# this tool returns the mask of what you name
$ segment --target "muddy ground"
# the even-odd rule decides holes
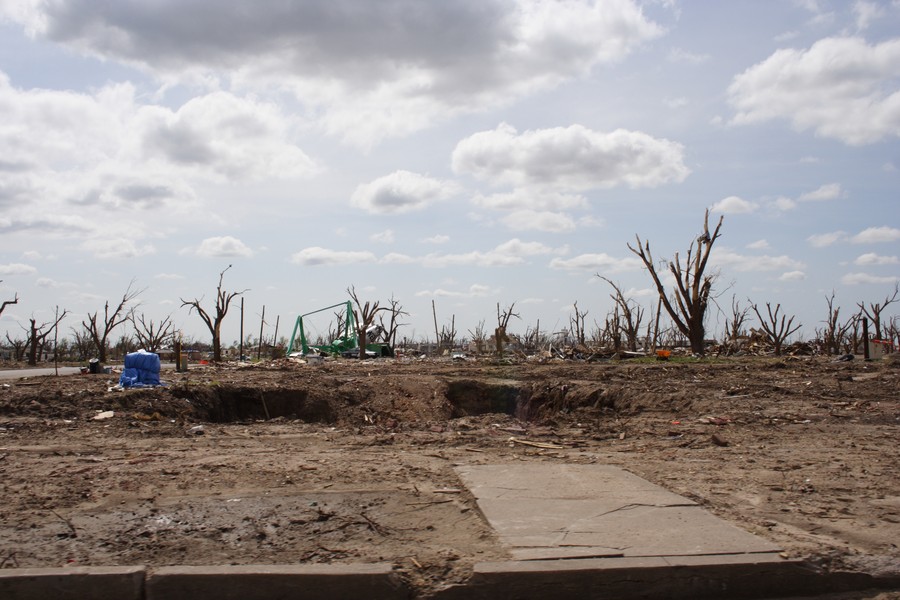
[[[132,565],[391,562],[420,595],[465,578],[475,562],[509,557],[453,471],[453,465],[539,461],[617,465],[698,502],[716,514],[824,568],[900,575],[900,361],[834,362],[820,357],[656,362],[570,362],[498,364],[495,360],[419,360],[335,361],[316,366],[285,360],[246,366],[191,368],[187,373],[163,372],[164,387],[118,391],[116,374],[31,378],[0,383],[0,568],[78,565]],[[877,598],[900,597],[896,591],[880,592]]]

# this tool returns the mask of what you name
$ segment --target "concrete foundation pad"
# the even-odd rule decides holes
[[[0,570],[0,598],[7,600],[36,600],[41,599],[64,600],[142,600],[145,574],[145,568],[141,566],[127,567],[83,567],[4,569]]]
[[[482,512],[516,560],[588,557],[655,557],[741,555],[781,552],[778,546],[742,530],[714,516],[695,503],[616,467],[601,465],[572,465],[543,463],[525,465],[485,465],[457,467],[458,473],[475,497]]]
[[[408,597],[408,588],[394,575],[392,564],[378,564],[286,565],[190,566],[165,567],[156,569],[147,576],[145,600],[196,600],[200,599],[233,600],[270,600],[289,599],[293,600],[331,598],[367,598],[402,599]]]

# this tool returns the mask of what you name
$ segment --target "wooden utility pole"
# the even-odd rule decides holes
[[[263,342],[263,336],[265,320],[265,304],[262,310],[259,339],[258,342],[257,360],[259,361],[261,358],[261,350]]]
[[[240,328],[239,351],[239,361],[243,361],[244,353],[244,299],[242,296],[241,300],[240,319]]]

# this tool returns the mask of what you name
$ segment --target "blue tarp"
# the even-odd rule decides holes
[[[140,350],[140,351],[126,354],[124,362],[124,368],[120,378],[119,385],[125,388],[134,387],[154,386],[161,385],[159,376],[161,367],[160,359],[158,354]]]

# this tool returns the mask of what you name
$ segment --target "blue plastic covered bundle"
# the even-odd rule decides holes
[[[158,354],[140,350],[140,351],[126,354],[124,362],[124,368],[120,378],[119,385],[125,388],[134,387],[154,386],[161,385],[159,376],[161,367],[160,359]]]

